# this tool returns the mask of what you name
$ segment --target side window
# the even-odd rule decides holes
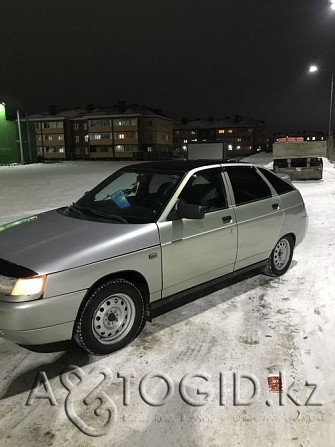
[[[259,200],[271,197],[271,191],[269,187],[266,183],[256,171],[254,168],[246,166],[227,166],[225,169],[228,174],[232,187],[235,198],[236,205],[240,205]]]
[[[295,188],[284,180],[280,178],[275,174],[271,173],[269,170],[262,168],[258,168],[263,175],[268,180],[279,195],[295,190],[293,189]]]
[[[185,186],[178,199],[185,201],[185,203],[202,206],[205,213],[223,209],[228,207],[227,197],[222,178],[222,173],[221,169],[210,169],[201,171],[193,175]]]

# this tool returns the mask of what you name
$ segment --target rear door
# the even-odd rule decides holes
[[[235,270],[239,269],[258,262],[268,258],[278,239],[284,218],[284,211],[279,197],[257,171],[253,166],[238,166],[225,166],[225,174],[230,184],[231,192],[235,202],[234,210],[236,215],[238,234],[238,246]]]

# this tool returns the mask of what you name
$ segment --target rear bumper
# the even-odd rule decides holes
[[[1,337],[14,342],[22,344],[40,344],[56,342],[71,339],[74,322],[76,319],[79,308],[87,290],[69,293],[69,294],[27,302],[12,303],[8,302],[0,301],[0,333]]]

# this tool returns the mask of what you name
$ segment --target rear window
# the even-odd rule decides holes
[[[281,178],[275,174],[272,173],[266,169],[262,168],[258,168],[260,171],[266,178],[271,184],[277,193],[279,195],[284,194],[286,193],[294,190],[294,187]]]
[[[268,198],[272,196],[271,191],[268,185],[253,167],[243,166],[229,166],[224,168],[228,174],[233,190],[236,205],[240,205]]]

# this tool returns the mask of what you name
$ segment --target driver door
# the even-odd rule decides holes
[[[234,211],[228,201],[227,195],[221,168],[207,168],[196,172],[188,181],[182,190],[178,198],[186,203],[202,206],[206,216],[202,219],[177,219],[158,223],[162,248],[163,298],[233,271],[237,250],[237,229]]]

